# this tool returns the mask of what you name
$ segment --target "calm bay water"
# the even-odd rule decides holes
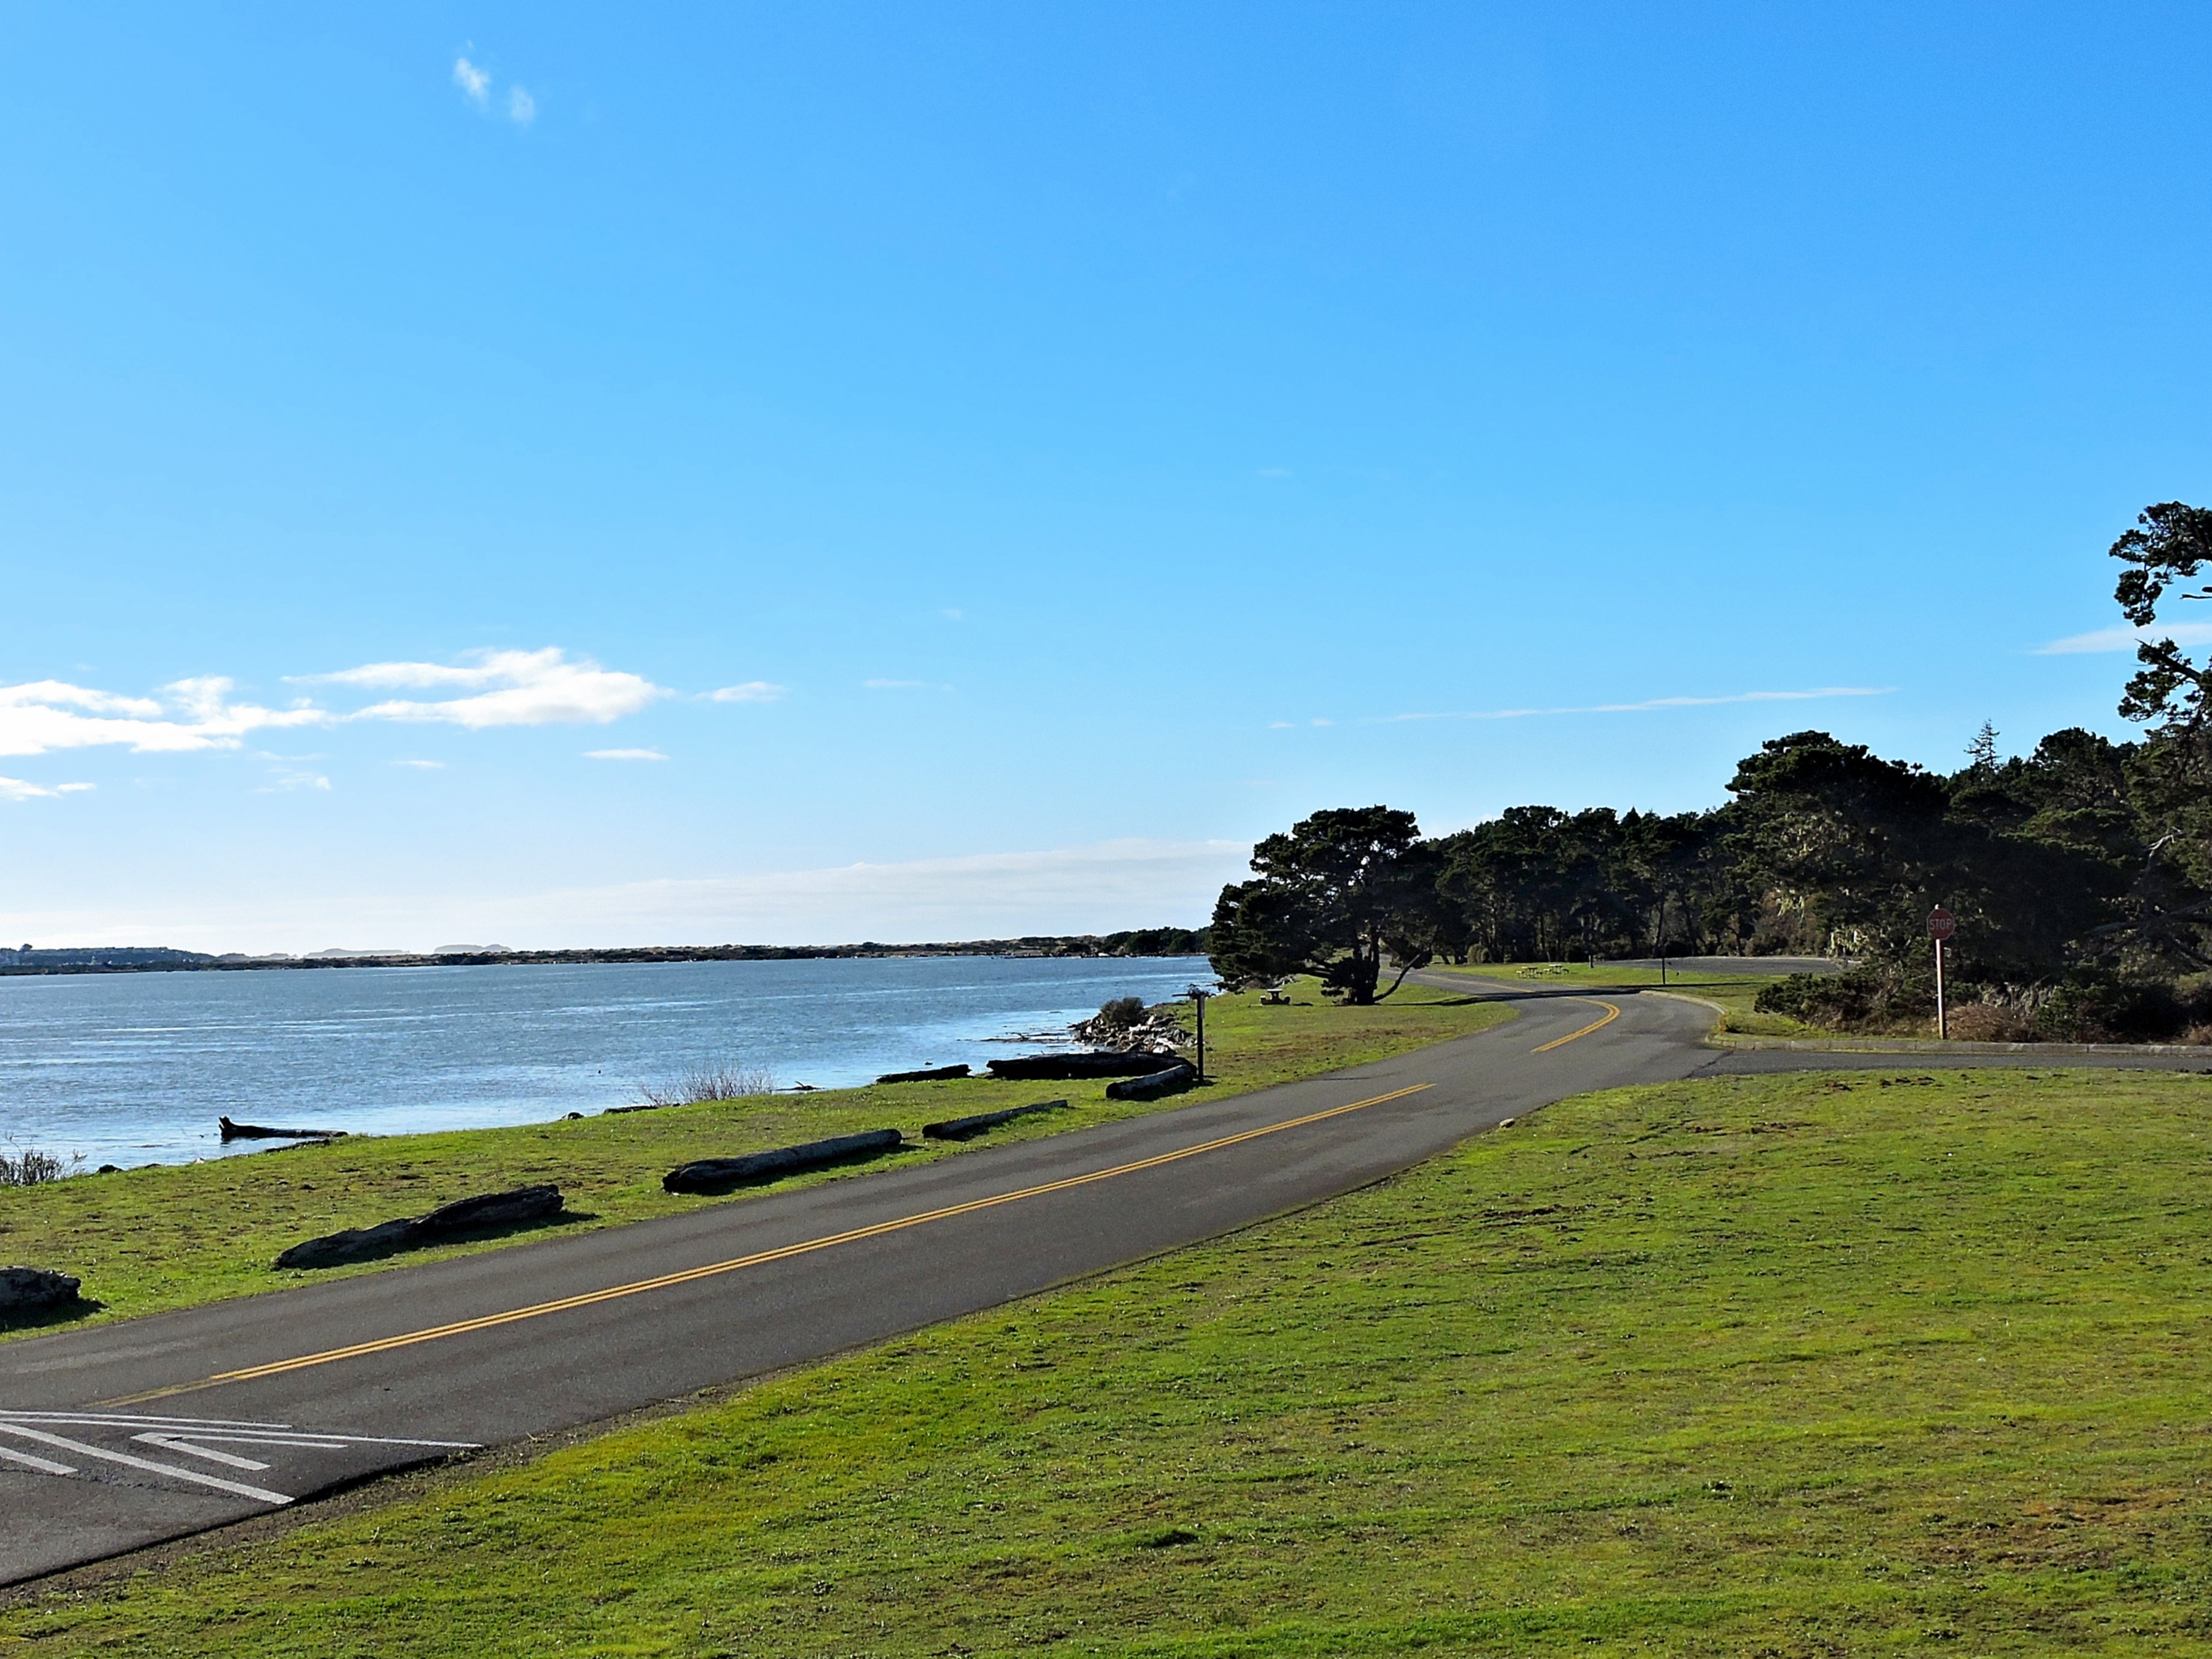
[[[0,977],[0,1142],[127,1166],[220,1155],[216,1118],[391,1133],[536,1121],[635,1102],[638,1084],[672,1082],[690,1066],[717,1062],[768,1068],[782,1085],[852,1085],[888,1071],[988,1060],[1042,1048],[990,1039],[1059,1029],[1120,995],[1159,1002],[1212,975],[1203,958],[936,958],[431,967]]]

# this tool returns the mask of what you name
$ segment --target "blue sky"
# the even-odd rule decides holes
[[[2185,6],[1509,7],[1270,5],[181,8],[0,4],[0,938],[253,949],[950,937],[1199,921],[1252,840],[1319,806],[1390,801],[1443,831],[1525,801],[1677,810],[1717,803],[1735,759],[1779,732],[1815,726],[1948,770],[1985,717],[2008,748],[2070,723],[2114,732],[2123,651],[2045,648],[2116,624],[2105,547],[2147,501],[2208,499],[2208,17]]]

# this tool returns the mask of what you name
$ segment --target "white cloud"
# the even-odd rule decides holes
[[[430,700],[387,700],[347,714],[301,699],[283,710],[231,700],[234,682],[223,677],[194,677],[163,687],[158,698],[130,696],[48,679],[0,688],[0,755],[34,755],[67,749],[117,744],[141,753],[234,750],[249,732],[368,720],[458,725],[470,729],[562,723],[608,724],[672,693],[635,674],[605,669],[588,659],[569,661],[560,648],[489,651],[472,653],[459,665],[389,662],[300,679],[303,683],[362,687],[472,690],[473,695]]]
[[[453,81],[467,98],[480,108],[487,106],[490,78],[489,72],[475,66],[466,56],[457,57],[453,70]]]
[[[2133,650],[2138,641],[2172,639],[2177,645],[2188,646],[2212,642],[2212,623],[2154,623],[2144,627],[2115,626],[2057,640],[2036,648],[2035,654],[2068,654],[2114,653]]]
[[[1629,702],[1567,707],[1528,708],[1459,713],[1416,713],[1382,717],[1373,724],[1443,720],[1508,720],[1553,715],[1639,712],[1720,705],[1883,696],[1890,694],[1896,688],[1829,687],[1799,690],[1756,691],[1715,696],[1669,696]]]
[[[664,762],[670,758],[665,753],[647,748],[620,748],[586,751],[586,757],[601,761],[621,762]]]
[[[507,113],[510,119],[519,125],[527,126],[534,120],[536,111],[535,100],[530,94],[519,84],[510,89],[507,103]]]
[[[0,687],[0,755],[36,755],[58,749],[127,744],[134,752],[185,752],[237,748],[242,735],[256,729],[327,723],[330,714],[308,705],[282,711],[227,701],[234,683],[226,678],[207,677],[179,681],[165,688],[163,701],[114,695],[52,680]]]
[[[726,703],[765,703],[779,700],[787,695],[788,687],[763,681],[755,681],[720,688],[708,695],[710,701]]]
[[[18,801],[36,798],[56,798],[66,794],[90,791],[95,787],[90,783],[73,782],[49,787],[39,785],[21,780],[0,776],[0,800]]]
[[[372,705],[344,718],[455,724],[470,729],[562,723],[610,723],[673,693],[637,675],[605,669],[588,658],[569,662],[558,647],[535,651],[487,650],[467,653],[462,665],[387,661],[319,676],[303,677],[306,681],[374,689],[490,687],[472,696],[431,701],[392,700]]]
[[[394,766],[424,770],[446,769],[447,763],[434,760],[404,758],[392,760],[390,763]]]

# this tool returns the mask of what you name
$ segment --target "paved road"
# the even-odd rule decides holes
[[[1926,1056],[1723,1055],[1701,1045],[1710,1012],[1672,998],[1496,986],[1521,1017],[1494,1030],[1328,1077],[891,1171],[574,1237],[0,1346],[0,1498],[11,1517],[0,1545],[0,1583],[19,1581],[258,1514],[458,1450],[556,1431],[964,1314],[1363,1185],[1548,1102],[1594,1089],[1787,1062],[1791,1069],[1863,1061],[1922,1070]]]

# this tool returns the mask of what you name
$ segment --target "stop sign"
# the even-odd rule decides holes
[[[1930,937],[1939,941],[1949,939],[1955,933],[1956,921],[1954,915],[1940,905],[1933,909],[1929,916],[1928,928]]]

